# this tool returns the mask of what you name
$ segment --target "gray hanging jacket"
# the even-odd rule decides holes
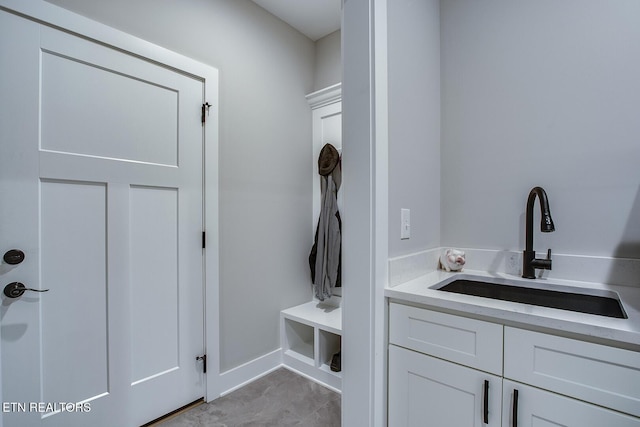
[[[339,154],[331,144],[326,144],[321,151],[319,159],[319,172],[321,176],[321,207],[315,239],[309,258],[314,294],[321,302],[333,295],[333,288],[341,286],[341,221],[337,203],[337,193],[341,184],[341,175]]]

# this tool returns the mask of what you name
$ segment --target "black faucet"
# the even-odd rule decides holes
[[[539,259],[535,258],[535,252],[533,249],[533,208],[536,196],[539,198],[541,211],[541,232],[552,232],[555,230],[553,221],[551,217],[546,193],[542,187],[535,187],[530,191],[527,202],[526,213],[526,240],[525,249],[523,253],[523,265],[522,278],[535,279],[535,268],[542,269],[552,270],[551,249],[548,249],[546,259]]]

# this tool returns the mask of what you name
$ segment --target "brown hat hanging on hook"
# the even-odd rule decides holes
[[[324,176],[328,176],[335,169],[339,162],[340,156],[337,150],[333,145],[329,144],[325,144],[320,153],[318,160],[318,170],[320,175]]]

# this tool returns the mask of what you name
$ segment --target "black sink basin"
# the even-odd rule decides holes
[[[619,300],[610,297],[569,292],[565,291],[550,290],[491,283],[472,280],[458,279],[438,289],[442,291],[528,304],[579,312],[617,318],[627,318],[623,310]]]

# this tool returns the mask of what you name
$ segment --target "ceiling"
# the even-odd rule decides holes
[[[315,41],[341,28],[341,0],[252,0],[252,1],[290,25],[311,39]]]

